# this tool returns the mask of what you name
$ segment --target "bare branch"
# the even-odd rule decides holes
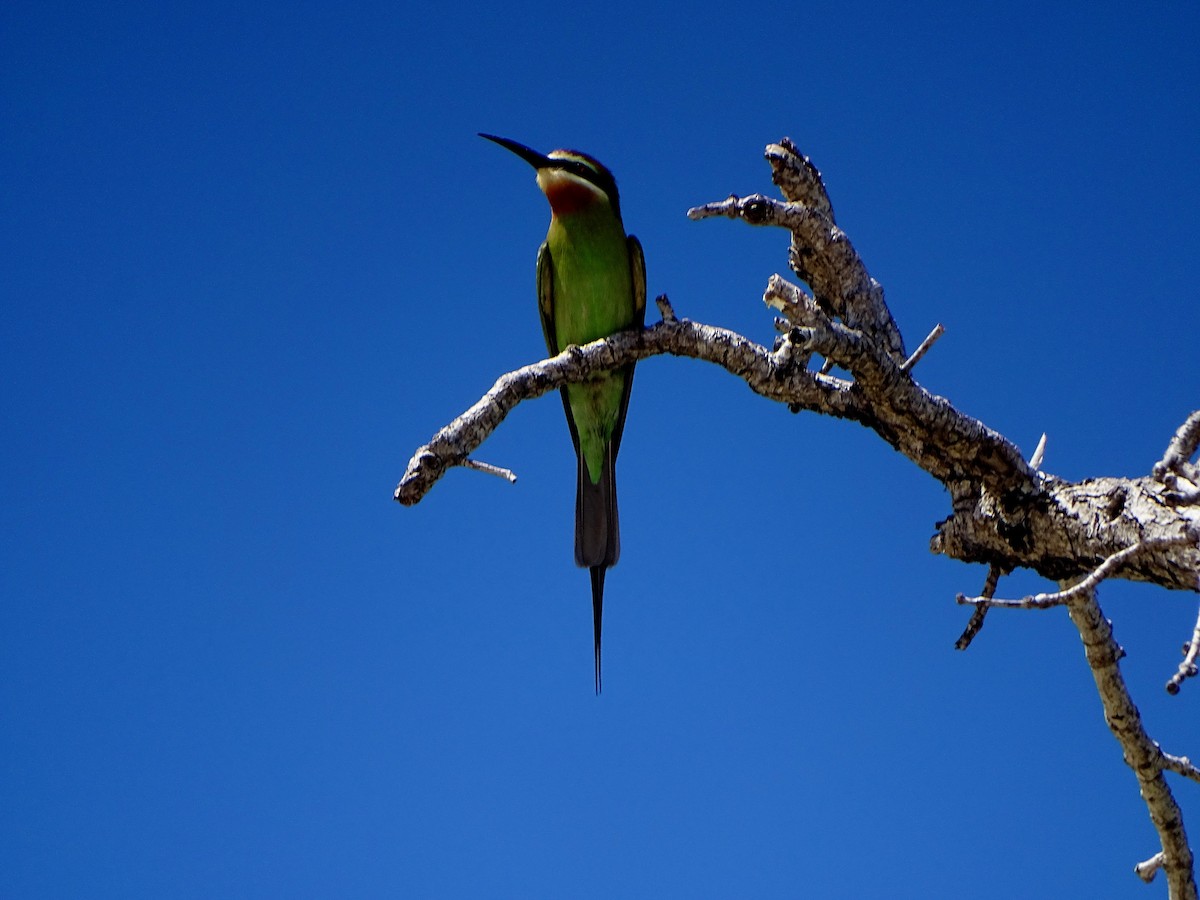
[[[1193,857],[1188,842],[1181,811],[1164,776],[1166,760],[1160,748],[1145,731],[1139,714],[1118,667],[1123,653],[1113,636],[1111,624],[1103,615],[1092,587],[1073,593],[1067,607],[1072,621],[1080,632],[1088,662],[1101,699],[1107,724],[1121,746],[1126,762],[1134,772],[1144,801],[1163,848],[1161,861],[1172,900],[1198,900],[1193,870]]]
[[[741,219],[751,225],[770,225],[788,229],[792,234],[792,246],[789,262],[794,272],[812,288],[816,304],[830,316],[839,318],[849,326],[871,336],[898,365],[906,358],[902,337],[886,305],[882,286],[872,278],[847,236],[823,213],[802,203],[778,201],[761,194],[754,194],[744,198],[733,195],[726,199],[690,209],[686,215],[693,220],[721,217]]]
[[[985,604],[977,604],[965,629],[955,643],[955,649],[964,650],[968,648],[983,626],[989,606]],[[979,596],[990,600],[993,596],[1002,572],[998,566],[991,565],[984,585]]]
[[[771,276],[763,296],[763,301],[766,306],[781,312],[791,327],[815,327],[822,326],[828,322],[828,318],[812,298],[801,288],[789,282],[777,274]]]
[[[956,599],[958,604],[1016,609],[1045,609],[1068,604],[1086,593],[1094,591],[1101,581],[1113,575],[1139,556],[1168,547],[1195,545],[1195,538],[1189,535],[1183,537],[1159,539],[1144,541],[1113,554],[1088,575],[1071,587],[1055,592],[1030,595],[1014,600],[998,599],[982,596],[969,598],[959,593]]]
[[[1029,552],[1039,558],[1033,568],[1055,580],[1076,579],[1113,554],[1144,540],[1195,522],[1200,516],[1160,514],[1164,505],[1186,507],[1200,505],[1200,487],[1178,481],[1195,469],[1179,462],[1171,483],[1096,478],[1071,488],[1022,461],[1015,446],[985,429],[967,439],[977,452],[971,464],[960,468],[961,458],[939,461],[930,458],[956,443],[962,432],[947,434],[926,402],[933,397],[908,380],[902,342],[877,282],[872,279],[848,238],[836,225],[820,173],[788,140],[767,148],[767,158],[787,200],[782,202],[759,194],[729,198],[688,210],[693,220],[721,216],[788,229],[793,237],[790,258],[793,270],[813,288],[811,298],[773,278],[764,299],[802,327],[837,339],[824,349],[811,340],[805,350],[825,357],[818,373],[826,374],[836,365],[850,372],[879,421],[862,421],[949,487],[954,513],[940,524],[930,549],[958,559],[1015,568]],[[1143,556],[1127,576],[1179,589],[1196,590],[1191,574],[1200,570],[1200,553],[1191,548],[1162,557]],[[1173,445],[1176,455],[1195,447],[1200,426],[1190,426]],[[907,415],[914,407],[923,407],[926,416]],[[1080,555],[1080,547],[1094,547],[1099,553]],[[847,326],[838,332],[836,318]]]
[[[837,225],[820,171],[787,138],[765,150],[774,181],[787,199],[736,196],[689,210],[692,220],[721,216],[788,229],[792,237],[788,263],[812,294],[775,274],[762,299],[782,315],[772,350],[726,329],[677,319],[665,295],[657,300],[664,321],[646,330],[613,335],[501,376],[483,398],[416,451],[394,495],[400,503],[416,504],[451,465],[483,468],[468,457],[518,403],[654,355],[675,354],[719,364],[760,395],[786,404],[791,411],[807,410],[860,422],[947,487],[953,509],[930,542],[933,552],[990,566],[980,597],[957,599],[976,608],[956,647],[969,646],[990,607],[1037,608],[1065,605],[1082,638],[1107,721],[1135,775],[1164,850],[1135,868],[1146,881],[1163,868],[1173,900],[1198,900],[1182,816],[1163,775],[1167,770],[1200,782],[1200,771],[1185,757],[1167,755],[1148,737],[1119,670],[1122,652],[1096,600],[1096,585],[1112,576],[1151,582],[1170,589],[1200,591],[1200,468],[1189,461],[1200,445],[1200,410],[1189,415],[1148,477],[1092,478],[1074,484],[1040,471],[1047,441],[1044,433],[1029,463],[1013,443],[914,382],[910,370],[942,332],[940,324],[910,357],[885,301],[882,286],[872,278],[845,233]],[[1021,566],[1065,585],[1058,591],[1008,601],[994,598],[999,575]],[[1195,673],[1200,643],[1200,620],[1168,691]],[[807,369],[813,354],[824,358],[818,372]],[[851,377],[839,378],[827,374],[836,366]]]
[[[794,272],[812,287],[817,303],[853,327],[862,329],[880,343],[895,360],[905,359],[904,341],[884,300],[883,287],[869,275],[865,266],[836,224],[831,203],[820,172],[808,157],[803,155],[790,139],[784,137],[780,142],[767,146],[765,156],[772,169],[772,179],[789,202],[812,210],[821,222],[828,223],[827,236],[835,253],[820,253],[821,234],[815,235],[806,229],[793,228],[789,262]]]
[[[661,317],[664,322],[674,323],[678,320],[666,293],[657,296],[655,301]]]
[[[687,210],[687,217],[694,221],[715,217],[740,218],[752,225],[772,225],[789,228],[789,216],[798,217],[812,212],[802,205],[778,201],[761,194],[754,194],[744,198],[732,193],[724,200],[711,202]]]
[[[1162,756],[1162,765],[1164,769],[1168,770],[1200,783],[1200,769],[1193,765],[1188,757],[1181,757],[1163,753]]]
[[[1169,504],[1164,484],[1150,477],[1129,479],[1104,477],[1069,483],[1039,472],[1034,475],[1038,489],[1005,493],[975,485],[948,482],[955,511],[940,524],[931,544],[933,550],[963,561],[1000,564],[1006,568],[1027,567],[1054,581],[1075,580],[1114,554],[1151,537],[1187,534],[1200,525],[1200,509]],[[1159,544],[1159,552],[1139,555],[1128,562],[1121,576],[1178,590],[1196,591],[1200,562],[1200,550],[1186,542]],[[1011,565],[1018,557],[1027,560]]]
[[[510,483],[516,483],[517,477],[511,470],[500,467],[484,462],[468,458],[460,464],[464,467],[502,478]]]
[[[772,179],[788,201],[807,206],[834,222],[833,209],[820,173],[809,157],[802,154],[791,140],[785,137],[777,144],[768,145],[764,154],[772,169]]]
[[[1047,436],[1044,432],[1041,436],[1033,454],[1030,459],[1030,466],[1034,469],[1040,469],[1043,462],[1047,444]]]
[[[1183,645],[1184,659],[1180,664],[1177,671],[1168,682],[1166,686],[1167,692],[1173,695],[1178,694],[1185,679],[1196,676],[1200,670],[1197,664],[1197,660],[1200,655],[1200,617],[1198,617],[1191,639]]]
[[[976,604],[978,610],[992,607],[1044,609],[1064,604],[1081,636],[1110,729],[1122,747],[1125,759],[1135,774],[1163,848],[1162,858],[1137,865],[1138,875],[1149,881],[1160,867],[1166,871],[1172,897],[1197,898],[1191,850],[1188,845],[1181,812],[1162,773],[1169,770],[1200,781],[1200,775],[1186,758],[1169,756],[1147,734],[1118,667],[1124,652],[1114,638],[1111,623],[1102,614],[1095,593],[1100,582],[1116,574],[1138,556],[1170,546],[1195,543],[1194,533],[1179,537],[1144,541],[1116,553],[1075,584],[1057,592],[1030,596],[1017,600],[997,600],[989,595],[968,599],[959,594],[958,603]]]
[[[821,327],[793,328],[786,352],[774,353],[734,332],[681,319],[662,322],[642,332],[627,332],[566,351],[558,356],[506,374],[475,405],[417,450],[394,496],[405,505],[417,502],[448,467],[459,464],[493,431],[516,404],[567,384],[583,382],[603,371],[665,352],[716,363],[742,379],[758,394],[800,408],[857,421],[869,427],[940,481],[971,480],[1009,490],[1030,482],[1031,472],[1013,444],[912,381],[887,354],[854,330],[833,321]],[[856,391],[844,380],[806,371],[795,359],[806,353],[818,353],[854,374]]]
[[[907,372],[913,368],[943,334],[945,330],[942,324],[938,323],[925,339],[900,367],[902,371]]]
[[[848,382],[805,371],[785,354],[773,354],[761,346],[729,330],[673,318],[645,330],[626,332],[579,347],[570,347],[557,356],[505,374],[473,406],[434,435],[430,442],[417,449],[393,495],[403,505],[416,504],[450,467],[461,465],[519,402],[539,397],[568,383],[582,383],[598,374],[637,360],[665,353],[701,359],[719,365],[747,382],[753,391],[769,398],[833,416],[862,421],[868,414],[862,399],[852,394]]]
[[[1176,506],[1200,506],[1200,466],[1189,462],[1190,458],[1195,455],[1200,444],[1200,409],[1190,415],[1176,432],[1162,458],[1153,468],[1153,476],[1170,490],[1165,496],[1166,502]]]
[[[515,404],[566,384],[587,380],[599,372],[664,352],[714,362],[746,381],[755,393],[786,404],[794,412],[806,410],[853,420],[869,428],[947,487],[954,512],[939,524],[930,549],[963,561],[998,565],[1004,571],[1026,566],[1054,580],[1076,579],[1113,555],[1151,536],[1183,532],[1200,521],[1200,508],[1171,504],[1166,486],[1156,479],[1093,478],[1074,484],[1035,471],[1011,442],[917,384],[888,348],[886,320],[875,337],[833,319],[818,293],[812,299],[777,276],[770,280],[764,299],[783,308],[796,322],[774,352],[728,330],[675,319],[668,303],[665,321],[644,332],[617,335],[503,376],[479,403],[418,450],[394,495],[402,503],[415,503],[448,467],[459,464],[494,429]],[[1195,547],[1180,547],[1138,557],[1123,575],[1174,589],[1195,591],[1200,553]],[[722,201],[691,212],[691,216],[744,215],[755,221],[813,221],[818,214],[805,208],[760,197]],[[866,275],[849,241],[827,241],[813,251],[815,259],[836,258],[817,267],[826,272],[848,270]],[[852,374],[853,382],[827,374],[834,364]],[[825,358],[818,373],[806,370],[813,353]]]
[[[1167,471],[1178,472],[1182,463],[1187,463],[1200,447],[1200,409],[1191,413],[1172,438],[1162,459],[1153,469],[1157,478]]]

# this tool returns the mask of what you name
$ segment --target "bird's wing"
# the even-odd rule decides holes
[[[644,256],[641,245],[636,237],[629,235],[627,241],[630,259],[631,276],[636,326],[640,328],[644,327],[646,307],[646,274]]]
[[[543,242],[539,248],[537,258],[536,281],[539,312],[543,333],[549,354],[553,356],[559,353],[555,332],[554,309],[553,266],[547,241]]]
[[[556,337],[554,311],[553,263],[547,241],[543,242],[539,249],[537,258],[536,281],[539,312],[543,333],[549,355],[556,356],[560,351]],[[571,409],[566,387],[559,389],[574,448],[578,456],[580,444],[578,433]]]
[[[631,277],[631,292],[634,308],[633,327],[644,328],[646,309],[646,277],[644,255],[640,243],[636,237],[629,235],[627,239]],[[624,383],[620,407],[612,438],[614,460],[619,448],[632,386],[634,366],[630,364],[624,368]]]

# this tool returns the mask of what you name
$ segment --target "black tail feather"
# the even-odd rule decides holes
[[[592,591],[594,627],[595,683],[597,696],[601,690],[601,631],[604,581],[607,568],[617,561],[620,551],[615,479],[615,443],[610,443],[606,450],[603,470],[598,481],[592,483],[582,456],[578,460],[575,549],[576,564],[590,569]]]
[[[600,478],[594,483],[591,479],[582,455],[578,457],[577,476],[575,550],[575,563],[581,567],[612,566],[617,562],[620,553],[619,522],[617,509],[615,469],[616,447],[611,443],[607,447]]]
[[[601,692],[601,642],[603,599],[603,592],[606,569],[603,565],[590,567],[592,591],[594,630],[595,691],[598,696]]]

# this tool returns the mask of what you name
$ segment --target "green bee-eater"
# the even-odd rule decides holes
[[[624,232],[615,180],[610,171],[586,153],[561,149],[544,155],[510,139],[480,134],[521,157],[537,170],[536,182],[549,201],[552,214],[547,236],[537,255],[537,297],[543,332],[549,354],[556,355],[570,345],[580,345],[644,324],[646,291],[644,258],[638,239]],[[578,463],[575,540],[575,563],[590,570],[593,604],[596,693],[601,688],[601,632],[605,570],[616,563],[620,553],[615,468],[633,377],[633,364],[586,383],[566,386],[560,391]]]

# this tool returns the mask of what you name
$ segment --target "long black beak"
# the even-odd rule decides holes
[[[513,140],[479,132],[479,136],[491,141],[507,149],[520,157],[536,169],[550,168],[557,164],[551,158]]]

